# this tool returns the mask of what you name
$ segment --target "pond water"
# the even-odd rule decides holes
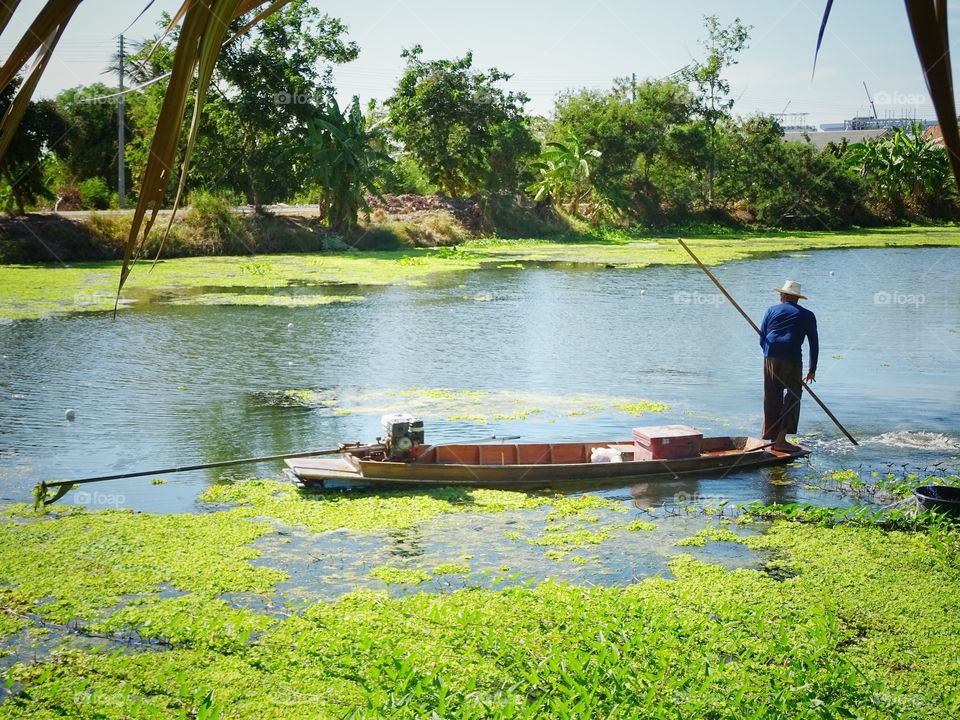
[[[0,325],[0,501],[27,501],[36,482],[325,447],[378,435],[380,413],[412,407],[426,416],[428,440],[480,439],[492,435],[520,435],[525,440],[628,438],[633,425],[680,422],[695,425],[707,434],[757,434],[760,419],[761,361],[756,336],[697,268],[659,267],[635,270],[530,265],[445,276],[424,287],[355,288],[363,302],[315,307],[202,307],[152,303],[118,315],[90,314]],[[800,280],[821,325],[821,356],[816,391],[863,445],[854,449],[809,399],[805,399],[800,431],[814,450],[810,465],[817,468],[956,465],[960,435],[960,297],[955,282],[960,270],[960,248],[821,251],[725,264],[714,272],[757,321],[785,278]],[[158,512],[192,511],[200,489],[225,477],[282,477],[279,462],[256,466],[169,476],[162,486],[143,479],[100,483],[79,499],[93,506],[119,506]],[[790,479],[811,471],[809,466],[603,491],[652,507],[678,495],[786,502],[811,492]],[[271,400],[282,390],[311,390],[320,401],[301,407]],[[642,400],[667,403],[668,411],[633,417],[621,406]],[[76,409],[76,421],[65,420],[65,408]],[[483,392],[426,392],[421,389]]]

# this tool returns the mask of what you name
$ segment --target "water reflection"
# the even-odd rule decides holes
[[[424,555],[424,548],[425,540],[423,531],[419,525],[387,532],[386,543],[387,550],[392,557],[403,559],[412,559]]]

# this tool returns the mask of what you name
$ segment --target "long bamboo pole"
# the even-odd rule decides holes
[[[759,328],[750,317],[727,291],[708,268],[703,264],[686,243],[678,237],[678,242],[710,279],[732,305],[759,335]],[[850,441],[854,446],[860,446],[857,441],[845,428],[836,417],[814,392],[806,382],[801,381],[804,388],[833,422]]]
[[[35,491],[35,497],[44,504],[49,504],[59,499],[74,486],[98,482],[186,472],[191,471],[258,463],[285,459],[302,458],[336,454],[342,452],[343,448],[309,451],[238,459],[199,464],[172,467],[160,469],[90,477],[73,480],[68,480],[39,483]],[[56,494],[51,498],[45,497],[49,489],[57,489]],[[347,449],[356,446],[346,446]]]

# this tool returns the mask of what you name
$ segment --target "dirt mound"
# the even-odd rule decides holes
[[[438,193],[432,195],[398,194],[400,195],[386,194],[382,198],[371,197],[369,203],[375,221],[386,220],[411,220],[438,213],[445,212],[450,214],[465,227],[472,232],[477,233],[483,230],[483,210],[478,198],[459,199],[451,198]]]

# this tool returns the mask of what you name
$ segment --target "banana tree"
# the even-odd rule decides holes
[[[367,193],[379,195],[376,184],[383,166],[392,160],[380,149],[384,144],[383,132],[377,124],[367,128],[367,121],[360,108],[359,98],[354,95],[350,108],[342,113],[335,99],[314,121],[308,141],[311,166],[321,190],[319,200],[320,210],[332,230],[349,231],[356,227],[359,211],[370,212],[366,198]]]
[[[906,205],[919,212],[936,214],[942,210],[952,191],[949,161],[946,152],[923,134],[922,127],[916,124],[909,133],[896,128],[892,136],[849,145],[844,159],[865,177],[869,178],[869,185],[877,198],[898,215]]]
[[[579,138],[572,132],[566,136],[566,142],[548,142],[537,161],[531,164],[537,172],[537,179],[525,189],[538,201],[549,199],[564,206],[572,214],[579,214],[579,206],[590,197],[593,188],[590,182],[590,164],[589,159],[602,157],[600,150],[584,148]]]

